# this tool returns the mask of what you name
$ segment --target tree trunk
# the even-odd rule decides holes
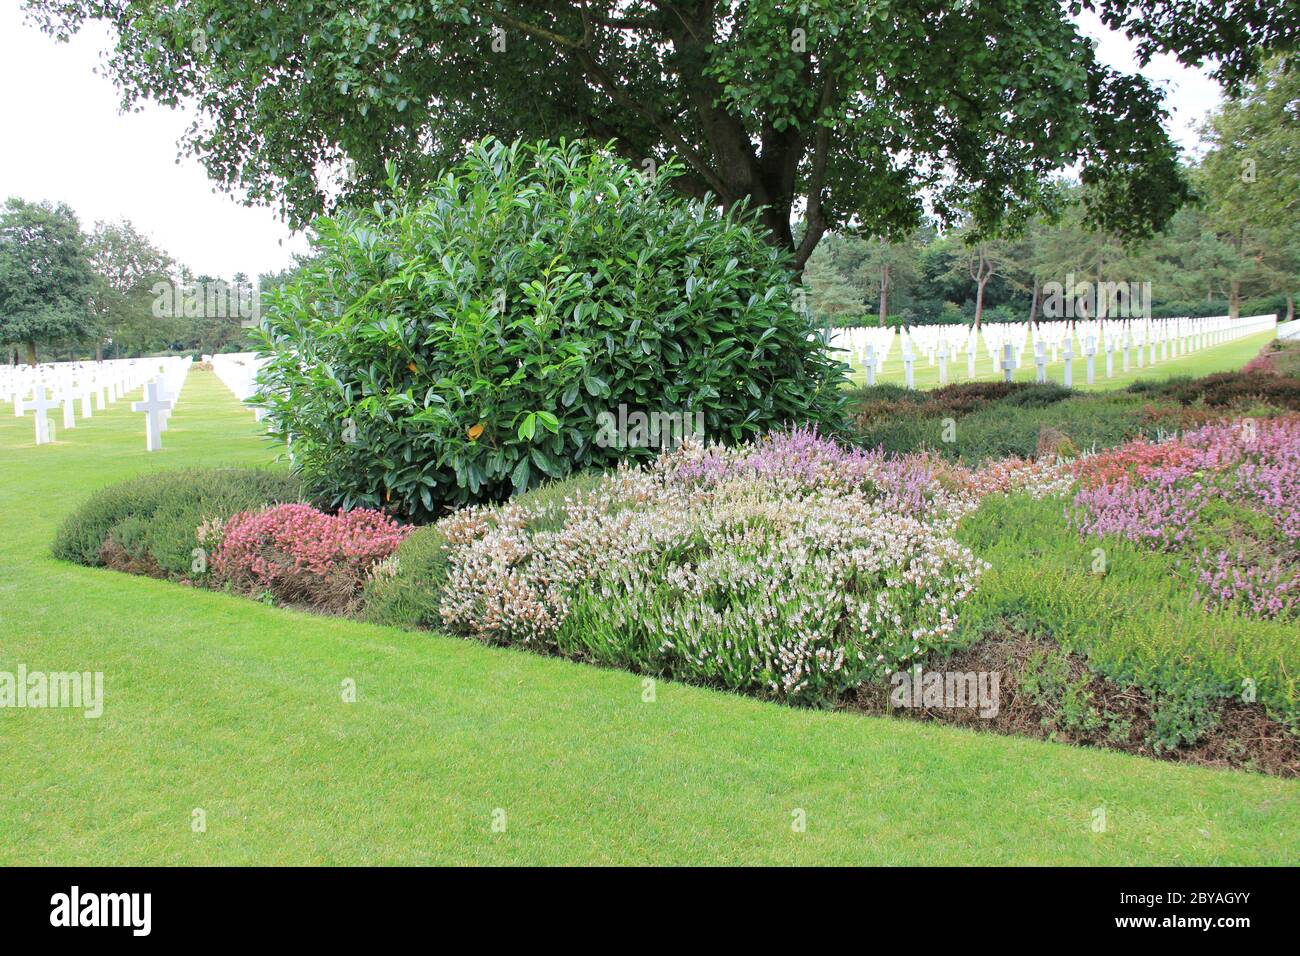
[[[1287,311],[1285,321],[1289,322],[1294,321],[1295,315],[1295,310],[1294,295],[1289,293],[1286,295]]]
[[[1238,279],[1233,279],[1230,284],[1229,305],[1229,318],[1236,321],[1240,316],[1241,299],[1240,294],[1240,283]]]
[[[974,328],[977,333],[981,330],[984,291],[988,280],[986,276],[978,280]]]
[[[1104,276],[1104,255],[1098,254],[1097,279],[1095,287],[1095,297],[1097,304],[1097,318],[1104,323],[1105,319],[1109,317],[1109,305],[1103,292]]]
[[[890,270],[891,268],[889,263],[883,263],[881,271],[879,315],[879,326],[883,328],[887,323],[888,310],[887,306],[890,281]]]
[[[1039,296],[1039,281],[1037,276],[1034,276],[1033,285],[1031,295],[1031,307],[1029,320],[1032,327],[1037,325],[1038,302]]]
[[[33,366],[37,365],[37,356],[36,345],[34,341],[28,341],[26,344],[27,364]]]
[[[103,341],[101,340],[97,341],[95,351],[95,358],[97,362],[103,360]]]

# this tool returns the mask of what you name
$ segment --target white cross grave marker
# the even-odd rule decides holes
[[[132,403],[132,411],[146,413],[146,445],[149,452],[161,450],[161,434],[164,412],[170,409],[171,403],[160,397],[161,386],[156,380],[145,385],[145,400]]]
[[[58,407],[58,402],[46,397],[44,384],[38,382],[33,388],[33,398],[22,403],[23,411],[33,411],[35,423],[35,443],[39,445],[51,442],[53,440],[49,421],[47,415],[48,410]]]
[[[876,377],[876,357],[874,345],[869,344],[867,347],[866,358],[866,368],[867,382],[868,386],[874,386]]]
[[[160,431],[168,431],[170,414],[174,408],[177,396],[171,392],[167,384],[165,376],[160,374],[154,380],[158,387],[158,399],[166,404],[166,408],[162,413]]]
[[[1072,373],[1073,351],[1072,340],[1068,337],[1064,344],[1063,356],[1064,360],[1063,381],[1064,388],[1072,388]]]
[[[1012,381],[1012,375],[1014,367],[1014,363],[1012,355],[1012,346],[1010,342],[1006,342],[1003,348],[1003,360],[1004,380],[1009,383]]]
[[[948,371],[947,367],[948,359],[948,351],[947,344],[943,342],[938,353],[939,373],[939,384],[942,386],[948,384]]]
[[[1042,384],[1046,382],[1046,363],[1045,346],[1044,342],[1040,338],[1035,344],[1036,383]]]
[[[1087,341],[1086,349],[1087,363],[1087,384],[1092,385],[1095,381],[1095,363],[1096,345],[1095,338],[1089,334]]]

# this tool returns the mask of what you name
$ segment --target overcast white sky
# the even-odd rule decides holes
[[[109,30],[93,24],[67,44],[58,44],[26,23],[16,0],[0,0],[0,169],[0,196],[68,202],[88,229],[97,220],[128,218],[160,247],[198,273],[229,277],[240,270],[252,276],[289,265],[292,253],[308,248],[303,235],[293,235],[270,209],[245,206],[234,197],[215,191],[200,163],[190,158],[177,162],[179,142],[191,119],[184,113],[149,104],[142,112],[124,115],[118,111],[119,97],[110,80],[93,72],[111,43]],[[1197,140],[1192,128],[1219,100],[1218,86],[1202,72],[1184,68],[1164,56],[1143,71],[1166,90],[1173,115],[1170,133],[1189,150]],[[1133,70],[1132,44],[1090,19],[1082,21],[1085,34],[1101,37],[1100,56],[1107,64]]]

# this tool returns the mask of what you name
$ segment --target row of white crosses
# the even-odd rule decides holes
[[[57,363],[33,366],[0,366],[0,396],[11,401],[16,417],[23,414],[23,403],[27,398],[37,399],[36,386],[42,386],[57,402],[64,403],[70,398],[81,398],[81,417],[88,418],[92,415],[92,396],[100,411],[121,397],[133,381],[138,381],[140,374],[137,361],[126,361]],[[65,411],[65,427],[75,427],[75,411],[71,416]]]
[[[81,419],[91,419],[96,408],[101,411],[151,379],[157,383],[156,395],[173,403],[191,363],[189,358],[162,358],[91,362],[50,363],[34,366],[10,366],[0,368],[0,394],[11,398],[16,416],[32,413],[34,422],[35,444],[50,444],[54,438],[54,427],[50,420],[52,412],[62,408],[62,424],[65,429],[75,429],[79,410]],[[147,448],[152,451],[161,446],[159,436],[165,425],[165,417],[156,434],[147,429]]]
[[[101,411],[138,386],[152,370],[157,370],[160,360],[112,360],[101,362],[72,362],[0,367],[0,394],[12,400],[15,417],[33,412],[37,445],[53,441],[53,428],[49,421],[50,413],[62,406],[64,429],[76,428],[79,402],[81,419],[91,418],[96,407]]]
[[[1035,369],[1035,381],[1047,382],[1047,366],[1064,361],[1063,384],[1073,388],[1073,362],[1080,354],[1086,358],[1088,384],[1097,381],[1096,357],[1104,356],[1106,378],[1115,376],[1117,356],[1122,373],[1178,358],[1185,354],[1272,329],[1277,324],[1274,316],[1228,317],[1083,321],[1056,321],[984,324],[977,336],[970,326],[952,325],[913,326],[909,329],[845,328],[834,331],[829,346],[855,367],[865,370],[867,385],[874,385],[897,339],[905,386],[915,388],[915,366],[924,357],[932,368],[937,365],[940,386],[949,382],[950,364],[965,354],[967,379],[974,379],[981,349],[988,363],[1008,382],[1026,360],[1026,350]]]
[[[214,372],[226,387],[243,403],[248,403],[257,390],[256,376],[266,361],[254,352],[219,354],[204,358],[212,363]],[[261,421],[266,410],[262,406],[251,405],[257,421]]]
[[[853,366],[865,369],[868,385],[874,385],[876,375],[888,358],[897,331],[893,327],[851,327],[835,329],[830,337],[829,346],[832,352],[845,353],[842,357]]]
[[[222,355],[205,356],[205,360],[211,362],[214,371],[220,379],[240,401],[253,410],[257,422],[263,421],[267,413],[266,407],[252,402],[261,386],[257,379],[258,374],[269,359],[254,353],[230,353]],[[287,452],[291,462],[296,461],[293,445],[293,435],[286,435]]]

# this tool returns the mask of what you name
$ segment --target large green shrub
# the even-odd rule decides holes
[[[671,165],[648,177],[605,151],[588,152],[578,145],[510,145],[488,140],[471,147],[467,160],[416,196],[393,184],[394,198],[367,210],[317,222],[316,259],[268,301],[263,347],[271,357],[262,377],[271,422],[282,436],[292,436],[293,455],[311,489],[333,505],[382,506],[416,520],[434,517],[448,504],[500,498],[583,468],[611,466],[619,457],[657,452],[599,444],[602,413],[635,412],[701,414],[705,438],[736,442],[785,422],[839,424],[843,367],[825,356],[808,317],[794,308],[789,260],[766,241],[751,214],[678,198],[670,189]]]
[[[105,564],[105,544],[109,544],[117,560],[135,562],[144,570],[184,576],[191,572],[197,529],[202,522],[212,519],[224,520],[238,511],[302,499],[301,481],[290,474],[256,469],[227,468],[178,470],[153,473],[99,490],[65,519],[56,536],[52,551],[57,558],[93,566]]]

